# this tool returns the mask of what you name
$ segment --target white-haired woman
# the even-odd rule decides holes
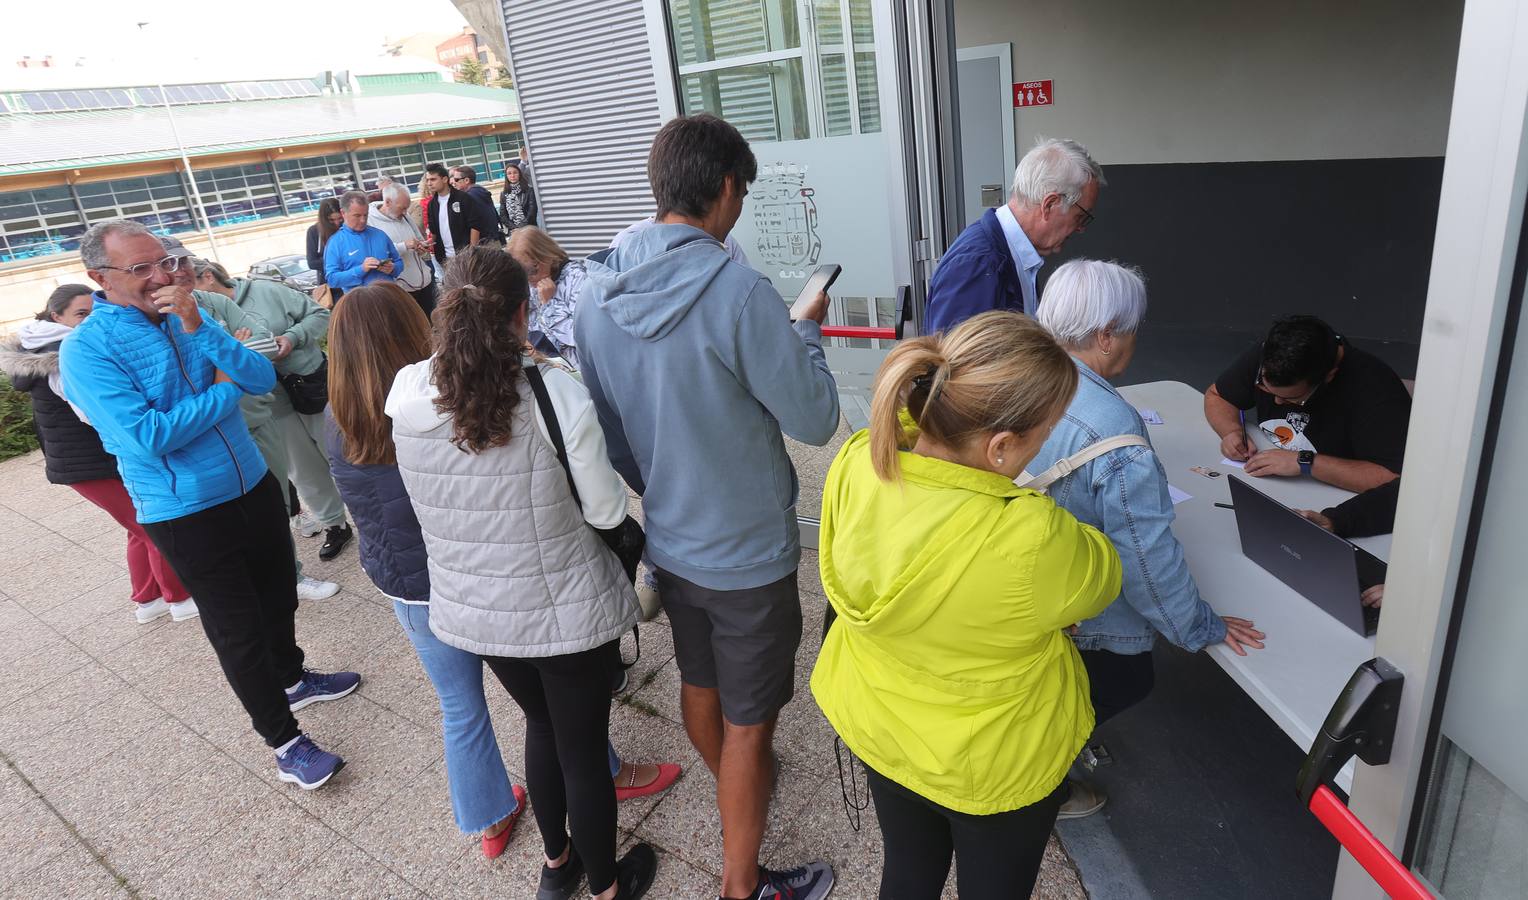
[[[1238,654],[1262,647],[1263,635],[1246,619],[1219,616],[1200,596],[1171,527],[1174,515],[1166,474],[1152,447],[1140,414],[1108,383],[1128,368],[1147,306],[1145,283],[1139,271],[1110,261],[1074,260],[1061,266],[1047,283],[1036,317],[1071,355],[1079,371],[1079,385],[1071,404],[1027,470],[1036,474],[1102,440],[1125,435],[1140,436],[1146,443],[1117,448],[1081,465],[1049,487],[1052,498],[1076,518],[1107,533],[1125,564],[1121,595],[1100,614],[1075,626],[1073,637],[1089,674],[1091,695],[1098,724],[1145,698],[1154,682],[1150,652],[1158,634],[1191,653],[1222,641]],[[1095,787],[1076,780],[1059,816],[1071,819],[1100,810],[1106,797]]]

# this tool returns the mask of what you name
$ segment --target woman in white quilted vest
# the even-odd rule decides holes
[[[387,399],[399,469],[421,527],[429,559],[431,631],[448,645],[481,655],[527,717],[525,748],[527,786],[546,855],[537,900],[572,898],[587,874],[588,890],[598,900],[640,898],[652,884],[657,862],[653,848],[640,843],[616,862],[616,798],[605,750],[612,674],[619,663],[618,640],[638,619],[634,591],[617,558],[592,529],[618,526],[626,515],[626,488],[607,460],[605,441],[587,390],[567,372],[522,358],[527,331],[528,282],[521,266],[498,247],[474,247],[456,255],[446,270],[444,295],[433,316],[434,355],[399,372]],[[568,470],[562,467],[525,372],[532,366],[540,374],[567,450]]]

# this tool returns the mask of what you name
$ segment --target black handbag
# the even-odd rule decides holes
[[[290,398],[294,410],[299,413],[309,415],[322,413],[328,402],[328,372],[327,359],[326,355],[319,367],[307,375],[290,374],[278,376],[278,379]]]

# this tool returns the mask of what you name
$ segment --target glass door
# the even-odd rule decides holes
[[[1528,527],[1528,363],[1528,322],[1523,321],[1528,259],[1525,201],[1528,192],[1528,25],[1516,0],[1466,0],[1412,419],[1376,654],[1405,676],[1386,765],[1358,765],[1347,806],[1358,823],[1397,858],[1404,874],[1422,878],[1426,892],[1452,900],[1528,897],[1528,701],[1516,663],[1528,644],[1528,609],[1520,573],[1521,535]],[[1333,891],[1342,900],[1384,896],[1354,855],[1343,855]]]
[[[793,300],[817,265],[835,263],[843,269],[833,288],[828,324],[838,326],[893,327],[899,286],[913,282],[909,215],[890,0],[668,0],[669,30],[677,72],[678,107],[683,113],[710,112],[727,119],[749,139],[760,170],[733,236],[742,244],[754,267],[767,276],[787,301]],[[841,337],[830,342],[835,350],[886,351],[891,341]],[[852,369],[866,369],[867,361],[835,352]]]

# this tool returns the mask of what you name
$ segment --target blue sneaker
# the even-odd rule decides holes
[[[322,786],[345,765],[344,760],[337,755],[322,750],[305,733],[283,754],[277,754],[278,776],[281,781],[295,783],[304,790],[312,790]]]
[[[294,690],[288,690],[287,695],[290,709],[295,712],[315,702],[333,700],[346,696],[355,691],[361,682],[361,675],[353,672],[341,672],[330,674],[319,673],[304,669],[302,680]]]
[[[780,871],[773,871],[760,867],[760,883],[748,900],[821,900],[829,894],[834,886],[835,879],[834,870],[827,862],[813,862],[795,869]]]

